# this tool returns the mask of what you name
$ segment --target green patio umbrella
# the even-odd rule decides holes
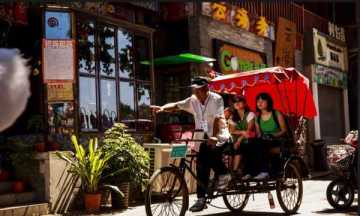
[[[181,54],[169,56],[157,58],[154,59],[154,65],[169,65],[178,64],[191,63],[195,63],[212,62],[217,60],[215,59],[203,56],[190,53],[184,53],[182,54]],[[139,62],[142,64],[147,65],[151,64],[149,63],[151,62],[147,60]]]

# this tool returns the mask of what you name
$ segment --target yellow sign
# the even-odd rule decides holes
[[[258,21],[256,23],[256,31],[257,35],[264,37],[267,37],[269,33],[268,34],[269,30],[269,26],[265,17],[261,16],[260,16]]]
[[[202,14],[208,16],[212,17],[212,19],[224,22],[232,25],[239,28],[255,33],[256,35],[274,40],[274,25],[267,20],[264,16],[260,16],[252,14],[244,8],[234,6],[229,4],[223,3],[217,3],[203,2],[202,5]]]
[[[243,8],[239,9],[237,9],[236,12],[234,19],[235,23],[235,25],[239,27],[248,31],[250,27],[250,20],[248,14],[248,12]]]
[[[67,101],[72,100],[74,99],[73,88],[73,84],[70,82],[58,82],[56,83],[48,83],[47,86],[47,95],[48,101]]]
[[[212,17],[217,20],[220,20],[225,21],[226,19],[227,13],[227,9],[226,5],[219,3],[214,3],[211,5],[212,11]]]

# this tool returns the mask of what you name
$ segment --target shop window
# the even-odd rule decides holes
[[[105,26],[101,26],[99,29],[99,39],[100,37],[99,44],[100,66],[101,76],[104,76],[115,77],[115,35],[114,28]]]
[[[100,89],[101,95],[101,111],[102,109],[101,117],[103,128],[110,128],[117,119],[117,115],[116,94],[116,81],[111,79],[101,79],[101,91]]]
[[[80,76],[79,81],[79,88],[80,96],[79,94],[80,108],[80,125],[83,130],[92,130],[97,129],[98,125],[97,111],[96,94],[96,87],[95,78],[91,77],[84,77]]]
[[[134,96],[135,91],[135,87],[134,82],[124,81],[120,81],[120,115],[122,120],[133,120],[137,118],[135,108],[135,94]]]
[[[82,22],[77,25],[78,36],[78,69],[79,73],[90,74],[95,74],[95,26],[94,22]]]
[[[46,11],[45,14],[45,35],[46,39],[71,39],[72,32],[71,25],[72,21],[71,20],[71,14],[68,12],[50,11]]]
[[[123,30],[119,30],[118,33],[118,39],[119,67],[119,71],[120,71],[119,75],[121,78],[132,79],[134,78],[133,63],[133,36],[132,34],[128,32]]]
[[[151,115],[149,107],[150,103],[151,89],[150,69],[149,65],[142,65],[138,62],[145,60],[149,60],[149,39],[137,36],[133,33],[117,27],[91,21],[83,21],[84,19],[76,19],[80,21],[77,25],[78,53],[78,67],[80,87],[80,122],[82,131],[95,130],[104,130],[112,126],[114,122],[119,121],[124,122],[132,129],[141,128],[136,126],[137,119],[150,119]]]
[[[135,48],[136,59],[138,59],[136,67],[138,69],[137,72],[137,79],[140,80],[144,80],[149,81],[150,79],[150,69],[149,65],[144,64],[141,62],[147,61],[150,59],[149,56],[149,42],[146,38],[138,36],[135,36],[135,44],[136,50]]]
[[[141,84],[139,83],[137,87],[137,101],[138,107],[139,119],[150,119],[151,115],[151,111],[149,107],[151,104],[151,99],[150,94],[151,90],[151,86],[147,84]]]

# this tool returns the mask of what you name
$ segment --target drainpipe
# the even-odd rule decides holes
[[[360,130],[360,87],[359,83],[360,77],[360,1],[355,1],[356,7],[356,13],[357,33],[357,53],[358,51],[357,59],[357,63],[358,67],[357,76],[357,127],[359,132]],[[360,198],[359,200],[360,194],[360,178],[359,174],[360,168],[360,151],[358,148],[357,155],[357,171],[358,177],[357,175],[358,201],[358,215],[360,215]]]

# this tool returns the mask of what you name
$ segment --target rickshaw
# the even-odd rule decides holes
[[[255,110],[256,103],[255,98],[259,92],[267,92],[273,97],[275,108],[286,115],[291,131],[291,138],[281,145],[280,154],[282,170],[268,179],[256,181],[252,179],[244,181],[234,175],[226,190],[217,190],[212,181],[208,186],[199,181],[191,166],[196,158],[196,154],[189,153],[188,147],[206,140],[199,139],[196,130],[191,136],[184,139],[178,139],[172,145],[171,156],[174,160],[169,166],[165,166],[154,172],[148,183],[145,194],[145,206],[147,216],[168,215],[184,216],[188,209],[189,203],[189,194],[185,179],[185,173],[187,172],[195,178],[199,186],[204,188],[207,192],[207,204],[211,206],[211,202],[214,198],[222,197],[225,205],[230,211],[238,213],[242,211],[245,207],[251,194],[260,193],[268,193],[275,190],[280,205],[284,212],[288,214],[293,214],[297,212],[302,202],[303,190],[302,180],[308,176],[308,172],[302,159],[297,153],[295,147],[305,132],[304,127],[306,119],[312,118],[316,115],[316,111],[312,95],[309,89],[309,80],[293,68],[272,67],[264,69],[221,76],[213,79],[210,85],[211,90],[219,93],[238,94],[244,95],[247,99],[250,109]]]

